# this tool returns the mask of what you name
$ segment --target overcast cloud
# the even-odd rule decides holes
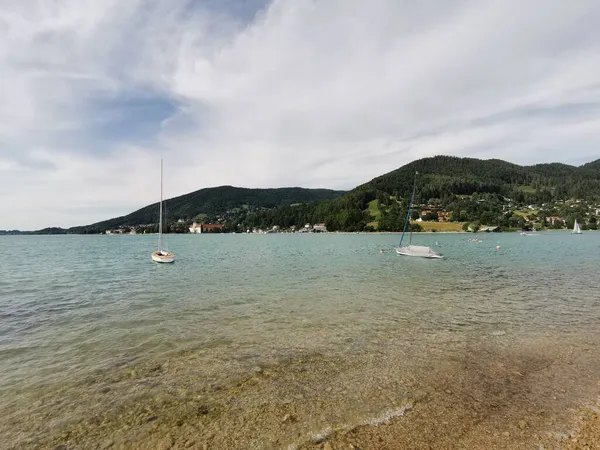
[[[349,188],[418,158],[440,154],[504,159],[521,164],[555,161],[578,164],[600,157],[600,2],[595,0],[469,1],[337,0],[195,0],[0,0],[0,229],[34,229],[52,225],[69,226],[90,223],[126,213],[157,200],[160,156],[165,159],[165,188],[167,197],[222,184],[252,187],[291,186]]]

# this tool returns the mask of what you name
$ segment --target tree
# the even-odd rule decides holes
[[[494,212],[490,211],[484,211],[480,216],[480,221],[485,224],[492,225],[496,225],[498,221],[498,217],[497,216]]]
[[[525,219],[521,216],[516,214],[512,214],[508,219],[508,223],[509,227],[522,229],[525,225]]]
[[[469,226],[471,225],[467,222],[465,222],[464,224],[463,222],[462,229],[464,231],[469,231]]]
[[[406,212],[401,209],[397,202],[393,202],[389,209],[382,212],[379,222],[379,230],[384,231],[398,231],[402,229],[405,220]]]
[[[390,198],[389,195],[383,192],[379,191],[377,194],[378,206],[381,208],[385,208],[389,203]]]

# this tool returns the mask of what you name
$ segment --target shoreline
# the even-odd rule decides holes
[[[340,357],[323,352],[296,352],[288,357],[262,362],[225,377],[214,367],[207,370],[218,349],[179,354],[162,361],[147,361],[112,369],[60,387],[56,395],[47,393],[27,400],[30,411],[5,415],[3,429],[11,431],[4,441],[11,448],[187,449],[276,448],[304,450],[451,448],[488,449],[554,448],[565,443],[577,450],[580,434],[591,449],[600,444],[598,429],[598,375],[600,352],[593,335],[569,336],[546,334],[516,335],[493,332],[483,336],[443,332],[414,339],[392,334],[386,341],[379,338],[363,352]]]
[[[402,231],[359,231],[355,232],[343,231],[326,231],[328,232],[311,233],[288,232],[276,233],[255,233],[235,232],[213,233],[201,233],[204,235],[227,235],[231,234],[244,235],[265,235],[269,234],[278,235],[282,234],[307,235],[366,235],[397,235],[402,234]],[[21,232],[19,233],[10,233],[0,234],[0,236],[158,236],[158,233],[138,233],[134,234],[128,233],[117,233],[108,235],[104,233],[89,234],[85,233],[49,233]],[[427,234],[471,234],[475,235],[496,234],[511,234],[524,232],[521,230],[511,230],[507,231],[488,232],[482,231],[473,233],[469,231],[416,231],[412,233],[418,235]],[[535,232],[540,234],[553,232],[564,233],[571,233],[572,230],[566,229],[545,229]],[[163,235],[173,235],[180,236],[193,235],[195,236],[200,233],[163,233]],[[600,232],[600,230],[585,230],[582,234]]]

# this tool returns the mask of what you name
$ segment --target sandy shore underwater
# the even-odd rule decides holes
[[[368,342],[348,342],[344,355],[293,350],[288,357],[248,354],[234,361],[218,348],[184,352],[162,361],[123,364],[77,381],[24,393],[20,403],[3,408],[0,420],[0,448],[21,449],[353,449],[600,449],[599,425],[600,355],[597,336],[589,335],[491,333],[486,335],[451,332],[429,332],[415,335],[369,337]]]

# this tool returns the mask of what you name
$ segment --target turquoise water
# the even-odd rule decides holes
[[[28,408],[27,396],[38,392],[68,395],[63,386],[79,389],[76,384],[92,374],[109,379],[115,370],[176,359],[195,352],[211,356],[210,366],[197,370],[234,376],[254,367],[313,351],[344,357],[351,343],[353,353],[368,353],[374,343],[400,333],[418,339],[442,333],[468,333],[488,336],[497,332],[520,336],[537,331],[568,335],[590,332],[600,326],[600,296],[598,288],[600,261],[600,233],[588,232],[577,237],[563,232],[549,232],[533,237],[510,234],[479,234],[483,242],[469,243],[465,234],[416,234],[413,242],[432,246],[446,255],[444,260],[424,260],[397,256],[393,250],[398,235],[323,234],[319,235],[169,235],[166,242],[178,259],[173,265],[159,265],[149,260],[156,236],[0,236],[6,258],[0,266],[0,396],[14,421]]]

